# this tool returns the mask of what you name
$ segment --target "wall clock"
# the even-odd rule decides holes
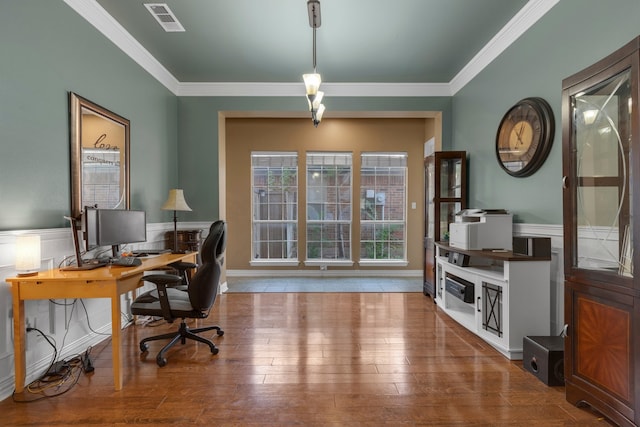
[[[552,109],[544,99],[536,97],[522,99],[508,110],[502,119],[498,128],[496,139],[496,152],[498,163],[507,173],[515,177],[524,177],[533,174],[544,162],[550,150],[554,133],[554,118]]]

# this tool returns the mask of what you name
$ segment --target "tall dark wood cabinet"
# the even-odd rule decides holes
[[[466,207],[467,195],[467,158],[466,151],[444,151],[442,152],[435,152],[425,158],[425,229],[424,246],[425,250],[423,290],[425,295],[434,296],[435,288],[435,248],[434,243],[443,240],[449,228],[449,224],[455,220],[455,213]]]
[[[640,118],[639,91],[640,37],[597,63],[563,81],[562,103],[563,141],[563,171],[565,307],[565,380],[567,400],[575,405],[588,404],[619,425],[640,425],[640,374],[636,368],[640,353],[640,281],[634,277],[634,266],[640,251],[634,251],[634,242],[640,242],[640,227],[635,224],[634,216],[640,214]]]

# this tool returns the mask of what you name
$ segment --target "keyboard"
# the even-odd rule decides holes
[[[59,269],[62,271],[78,271],[91,270],[105,266],[110,263],[106,260],[92,260],[84,262],[81,266],[66,266]]]
[[[169,249],[138,249],[132,251],[133,256],[138,257],[145,257],[151,255],[159,255],[165,253],[169,253],[172,251]]]
[[[114,259],[111,261],[111,265],[114,266],[129,267],[140,266],[143,262],[138,258],[131,256],[125,256],[127,257],[122,257]]]

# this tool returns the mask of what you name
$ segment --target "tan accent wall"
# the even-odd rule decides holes
[[[299,228],[304,231],[304,203],[306,199],[305,152],[310,151],[336,151],[353,153],[354,170],[359,170],[361,152],[372,151],[386,152],[399,151],[408,152],[407,231],[408,266],[403,268],[410,270],[421,270],[423,266],[424,204],[423,175],[423,142],[432,136],[424,133],[435,132],[436,125],[433,118],[341,118],[326,119],[315,129],[309,118],[233,118],[227,117],[225,121],[226,171],[225,204],[229,239],[227,243],[226,269],[250,269],[251,251],[251,160],[250,156],[253,151],[296,151],[299,156]],[[353,236],[359,235],[359,194],[360,180],[358,174],[353,175]],[[298,244],[300,261],[299,269],[316,269],[319,267],[305,267],[303,263],[306,243],[304,233],[300,231]],[[359,247],[353,240],[352,257],[355,262],[352,269],[358,269]],[[274,269],[291,269],[291,267],[274,267]],[[411,209],[413,203],[417,206]]]

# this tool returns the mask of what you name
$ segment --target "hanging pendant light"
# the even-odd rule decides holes
[[[309,19],[309,23],[313,30],[313,65],[314,73],[303,74],[303,79],[305,84],[307,100],[312,117],[313,124],[317,127],[321,120],[325,109],[324,105],[321,103],[323,98],[324,93],[319,90],[321,82],[321,75],[317,73],[316,54],[316,29],[321,26],[320,4],[319,0],[308,0],[307,3]]]

